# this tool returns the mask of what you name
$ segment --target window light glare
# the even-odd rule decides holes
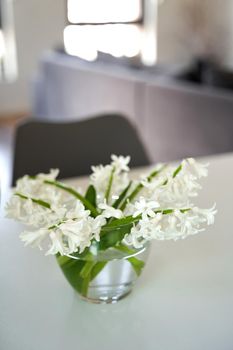
[[[72,23],[94,23],[117,22],[127,22],[134,21],[138,20],[141,16],[142,11],[141,4],[141,0],[76,0],[68,0],[68,6],[67,10],[68,14],[68,20]]]
[[[89,34],[90,34],[84,27],[76,28],[73,26],[67,26],[64,30],[64,44],[66,52],[71,55],[77,56],[85,60],[90,61],[95,61],[97,58],[98,54],[96,48],[92,45],[91,44],[92,41]]]
[[[5,43],[4,36],[2,30],[0,30],[0,59],[1,61],[4,57],[6,53]]]
[[[66,51],[70,54],[79,56],[90,61],[96,60],[98,51],[110,54],[116,57],[120,57],[124,56],[129,57],[133,57],[139,54],[141,45],[141,29],[136,25],[115,24],[111,25],[103,25],[95,26],[89,25],[83,26],[71,25],[66,27],[64,33],[64,42]]]

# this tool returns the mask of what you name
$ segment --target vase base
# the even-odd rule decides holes
[[[126,293],[122,295],[114,296],[111,297],[105,296],[97,298],[91,298],[80,295],[79,295],[83,301],[95,304],[114,304],[123,299],[131,293],[131,290]]]

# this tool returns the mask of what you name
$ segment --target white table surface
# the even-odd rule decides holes
[[[148,349],[155,350],[233,350],[233,232],[232,228],[233,210],[233,153],[207,158],[210,163],[208,178],[203,181],[204,186],[198,202],[204,207],[210,207],[216,200],[218,211],[215,225],[208,228],[205,233],[177,242],[154,242],[148,263],[132,294],[115,305],[95,305],[81,301],[65,280],[53,257],[45,257],[40,251],[24,247],[18,238],[22,225],[2,218],[0,222],[0,350],[62,350],[67,349],[90,350]]]

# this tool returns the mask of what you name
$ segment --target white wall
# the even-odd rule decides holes
[[[233,0],[164,0],[159,7],[158,16],[158,61],[165,63],[189,63],[193,56],[204,55],[212,55],[222,63],[227,66],[233,67]],[[198,15],[198,7],[200,10]]]
[[[10,83],[0,83],[0,115],[22,111],[26,111],[29,109],[30,87],[29,83],[37,67],[39,57],[46,50],[54,47],[62,43],[63,37],[63,32],[65,20],[65,0],[14,0],[14,8],[15,24],[16,40],[18,60],[18,71],[19,75],[17,81]]]

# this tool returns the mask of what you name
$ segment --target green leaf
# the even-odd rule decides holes
[[[100,237],[101,237],[100,241],[98,244],[98,246],[100,250],[104,250],[110,247],[114,247],[117,244],[122,241],[125,235],[130,233],[131,229],[133,226],[133,224],[138,222],[140,218],[139,216],[135,218],[131,217],[133,216],[129,216],[121,219],[115,219],[103,227],[100,233]]]
[[[81,287],[81,294],[85,297],[87,296],[88,292],[89,285],[91,276],[89,273],[85,279],[83,279]]]
[[[77,292],[84,296],[87,296],[89,284],[91,277],[91,270],[95,263],[96,262],[93,262],[82,260],[70,258],[66,256],[62,256],[58,253],[56,256],[58,263],[60,266],[63,273],[70,284]],[[85,276],[85,278],[82,277]]]
[[[103,269],[106,265],[108,261],[100,261],[98,262],[94,265],[94,266],[91,271],[91,280],[93,280]]]
[[[73,188],[65,185],[65,184],[62,183],[57,181],[48,180],[44,180],[44,183],[49,185],[54,186],[65,191],[69,193],[81,201],[87,210],[90,210],[92,216],[95,217],[99,215],[99,213],[95,207],[84,197]]]
[[[100,237],[101,237],[100,241],[98,244],[99,249],[103,250],[109,248],[109,247],[113,247],[117,244],[122,241],[125,235],[130,233],[130,231],[134,224],[135,224],[141,219],[141,215],[140,215],[136,217],[129,216],[121,219],[115,219],[107,224],[103,227],[100,233]],[[173,213],[175,209],[164,209],[156,210],[155,213],[160,213],[164,215],[168,215]],[[181,209],[176,209],[178,210],[182,213],[184,213],[190,210],[189,208],[183,208]]]
[[[121,244],[119,244],[115,247],[114,248],[118,250],[127,254],[128,255],[132,255],[137,253],[137,250],[134,248],[129,248],[129,247],[125,245],[120,243]]]
[[[106,265],[107,263],[107,261],[94,262],[87,261],[83,267],[80,273],[80,275],[83,279],[81,289],[81,293],[83,296],[87,296],[89,285],[92,280],[101,272]]]
[[[114,202],[112,206],[115,208],[118,208],[121,203],[125,197],[130,187],[131,187],[132,181],[130,181],[129,185],[123,190],[119,196],[119,198]]]
[[[99,244],[99,249],[104,250],[108,248],[113,247],[118,243],[121,242],[126,234],[130,233],[130,231],[133,225],[133,223],[129,223],[121,226],[110,229],[102,235]]]
[[[118,219],[114,219],[110,222],[103,226],[101,232],[103,231],[103,234],[105,231],[109,231],[113,229],[124,227],[126,225],[138,222],[140,220],[141,216],[138,216],[134,218],[133,216],[129,216],[122,218]]]
[[[59,255],[61,254],[57,253],[56,256],[58,264],[61,266],[69,264],[72,260],[75,260],[70,258],[70,257],[63,255]]]
[[[67,257],[67,260],[61,259],[59,255],[56,255],[58,263],[60,266],[63,273],[68,281],[74,289],[78,292],[82,294],[83,284],[83,279],[80,275],[80,273],[85,264],[85,260],[78,260],[70,258]]]
[[[173,178],[175,178],[182,169],[182,164],[180,164],[175,170],[173,173]]]
[[[81,260],[88,261],[93,261],[94,259],[93,255],[90,251],[89,247],[86,247],[82,253],[76,252],[72,253],[72,255],[71,256]]]
[[[129,202],[136,197],[139,192],[140,192],[143,187],[144,186],[140,183],[141,184],[138,184],[131,194],[126,198],[120,207],[121,210],[123,211],[125,208],[128,202]]]
[[[141,273],[143,268],[144,268],[145,264],[145,262],[141,260],[136,258],[137,257],[132,257],[127,259],[129,261],[137,275],[138,276],[140,276]]]
[[[140,275],[145,264],[144,261],[141,260],[133,256],[127,259],[129,261],[137,275],[138,276]],[[137,251],[137,250],[130,248],[122,244],[120,244],[114,248],[125,253],[129,255],[132,255],[136,253]]]
[[[92,269],[96,263],[95,261],[86,261],[81,271],[80,272],[80,276],[84,279],[86,279],[91,272]]]
[[[92,185],[90,185],[87,190],[85,195],[85,199],[88,200],[96,209],[96,191],[94,186]]]

